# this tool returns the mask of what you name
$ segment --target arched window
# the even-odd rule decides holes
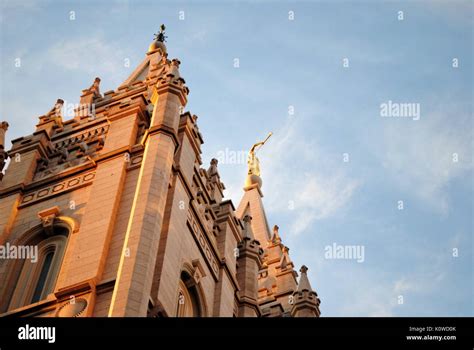
[[[31,304],[45,299],[49,294],[53,292],[62,262],[66,246],[69,233],[69,229],[61,226],[54,226],[53,231],[47,234],[42,229],[23,244],[32,247],[37,246],[37,256],[33,259],[27,259],[23,261],[18,273],[17,282],[11,297],[8,309],[10,310]]]
[[[198,317],[203,316],[203,310],[202,306],[200,302],[199,293],[195,284],[191,276],[186,273],[187,272],[182,272],[181,277],[178,288],[178,302],[176,316],[179,317]]]

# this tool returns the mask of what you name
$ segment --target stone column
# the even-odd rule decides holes
[[[253,234],[251,231],[251,217],[247,215],[243,218],[244,222],[244,237],[238,245],[239,255],[237,260],[238,264],[237,273],[237,279],[239,286],[240,303],[238,313],[238,317],[256,317],[260,316],[260,310],[258,304],[258,274],[262,264],[263,249],[260,247],[260,243],[253,238]]]
[[[164,79],[159,81],[153,90],[151,101],[154,106],[153,113],[145,144],[144,154],[124,242],[119,268],[109,311],[109,316],[146,316],[149,301],[160,238],[166,206],[166,202],[171,174],[174,155],[177,147],[177,136],[180,114],[180,107],[186,104],[187,89],[184,85],[184,80],[169,73]]]

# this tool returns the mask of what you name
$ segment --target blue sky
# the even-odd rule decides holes
[[[32,132],[39,116],[50,110],[58,97],[77,104],[82,89],[89,87],[95,76],[101,76],[101,92],[116,88],[140,62],[161,22],[167,25],[169,57],[182,60],[180,71],[191,91],[187,109],[199,116],[199,127],[204,136],[203,155],[204,163],[224,152],[246,152],[252,144],[272,130],[275,134],[259,153],[262,170],[264,201],[271,226],[278,224],[296,267],[307,264],[312,285],[321,298],[322,316],[473,316],[473,115],[473,3],[468,1],[378,2],[345,1],[325,2],[247,1],[243,2],[75,1],[1,1],[0,116],[10,123],[6,141]],[[239,204],[247,164],[222,160],[218,167],[227,189],[226,196]],[[420,118],[381,118],[380,105],[390,100],[397,103],[417,103],[420,107]],[[352,259],[325,259],[325,247],[335,244],[364,246],[365,258],[361,264]],[[453,68],[453,59],[457,58],[460,66]],[[348,58],[349,66],[343,67],[343,58]],[[398,20],[399,11],[403,11],[404,20]],[[234,59],[239,59],[239,68],[234,67]],[[289,21],[289,11],[293,11],[294,19]],[[405,209],[397,209],[400,199]],[[180,11],[184,11],[184,20],[179,19]],[[17,57],[22,66],[14,67]],[[345,152],[350,160],[343,162]],[[454,152],[459,160],[453,163]],[[75,20],[69,19],[74,10]]]

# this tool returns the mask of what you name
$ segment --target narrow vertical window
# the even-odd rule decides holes
[[[51,265],[54,255],[54,251],[51,251],[45,256],[43,264],[37,281],[33,296],[31,302],[32,303],[38,302],[38,301],[42,299],[41,297],[45,288],[45,284]]]

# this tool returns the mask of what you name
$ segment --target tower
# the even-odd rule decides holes
[[[297,290],[293,294],[292,306],[291,311],[291,316],[296,317],[320,317],[320,312],[319,307],[320,301],[317,295],[317,293],[312,290],[310,283],[307,276],[307,272],[308,268],[303,265],[300,270],[301,274],[299,284]]]
[[[302,273],[300,282],[311,297],[317,300],[317,305],[310,305],[315,309],[313,313],[305,311],[309,304],[298,303],[298,312],[293,312],[294,308],[295,294],[299,289],[297,278],[297,273],[294,269],[294,265],[289,255],[289,248],[283,244],[279,231],[279,227],[275,225],[271,234],[262,200],[263,196],[262,187],[263,183],[260,172],[260,166],[256,151],[265,144],[272,134],[271,132],[266,139],[253,145],[249,153],[248,162],[248,172],[245,182],[243,196],[236,212],[238,218],[252,217],[251,226],[254,236],[260,243],[263,250],[262,265],[257,278],[258,282],[258,302],[263,316],[275,317],[284,316],[320,316],[319,301],[316,293],[310,288],[308,279],[306,275],[307,267]]]
[[[251,226],[251,222],[252,218],[247,214],[242,220],[244,221],[244,226],[243,237],[238,245],[237,274],[237,280],[239,284],[239,311],[238,316],[244,317],[253,316],[261,316],[261,313],[258,302],[258,282],[256,277],[262,265],[262,260],[263,250],[260,246],[260,244],[254,237]]]
[[[201,146],[204,142],[197,123],[198,117],[184,110],[189,92],[179,71],[179,59],[168,59],[163,25],[140,64],[117,89],[101,93],[100,88],[101,79],[96,77],[89,88],[83,89],[73,117],[66,119],[62,112],[64,101],[58,98],[49,111],[40,117],[34,133],[13,140],[10,151],[4,152],[4,135],[9,125],[2,122],[0,130],[0,165],[8,155],[10,162],[0,183],[0,246],[33,253],[20,259],[0,259],[0,315],[61,317],[66,316],[153,317],[176,316],[247,316],[318,315],[303,312],[306,307],[315,308],[309,301],[292,311],[289,297],[298,291],[297,275],[277,229],[270,235],[262,201],[260,170],[255,154],[249,172],[242,201],[237,211],[230,200],[223,200],[225,187],[220,177],[217,160],[213,159],[207,169],[202,167]]]

